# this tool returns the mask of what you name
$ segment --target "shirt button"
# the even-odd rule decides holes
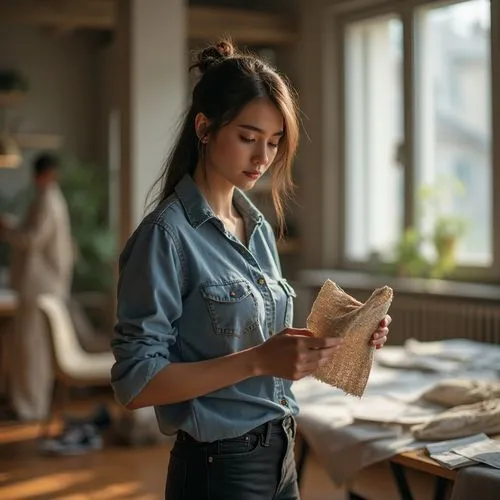
[[[283,399],[280,400],[280,404],[284,406],[288,406],[288,404],[287,400],[283,398]]]
[[[264,278],[262,277],[260,277],[257,281],[258,284],[260,285],[264,285],[266,282]]]

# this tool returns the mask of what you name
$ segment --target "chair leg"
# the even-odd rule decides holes
[[[40,427],[38,435],[38,440],[42,441],[48,438],[50,434],[50,427],[57,408],[57,404],[58,394],[62,388],[60,388],[61,384],[56,378],[53,384],[51,397],[49,409],[46,418],[40,423]]]

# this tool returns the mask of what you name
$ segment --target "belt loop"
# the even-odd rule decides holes
[[[272,430],[272,422],[270,421],[271,422],[267,422],[265,431],[264,436],[264,442],[261,444],[265,447],[269,447],[270,445],[271,436]]]

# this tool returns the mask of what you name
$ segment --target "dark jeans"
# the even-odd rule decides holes
[[[239,437],[207,443],[198,442],[185,433],[179,432],[170,457],[165,495],[165,500],[300,500],[294,457],[294,441],[296,429],[295,419],[288,417],[283,420],[269,422]]]

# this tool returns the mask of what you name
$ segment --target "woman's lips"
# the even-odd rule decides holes
[[[261,174],[258,172],[245,171],[244,174],[249,178],[253,180],[257,180],[260,176]]]

